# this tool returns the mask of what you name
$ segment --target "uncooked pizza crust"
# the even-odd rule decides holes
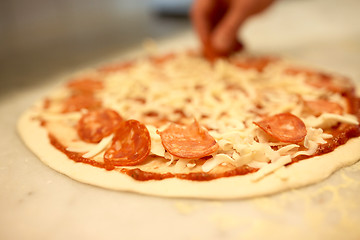
[[[168,197],[200,198],[211,199],[232,199],[247,198],[267,195],[316,183],[325,179],[338,169],[354,164],[359,160],[360,152],[360,138],[354,138],[349,140],[346,144],[336,148],[333,152],[298,162],[265,177],[255,182],[251,175],[238,176],[205,181],[182,180],[176,178],[172,178],[161,180],[138,181],[124,174],[95,167],[81,163],[76,163],[70,160],[50,144],[46,130],[42,128],[38,122],[32,121],[32,117],[37,116],[36,107],[25,112],[20,119],[18,125],[18,130],[26,145],[46,164],[57,171],[66,175],[78,181],[104,188],[115,190],[133,192],[150,195]]]
[[[184,53],[177,55],[172,54],[103,68],[79,75],[25,112],[18,121],[18,130],[26,145],[46,164],[55,170],[81,182],[108,189],[133,192],[157,196],[217,199],[236,199],[267,195],[312,184],[323,180],[339,169],[357,162],[360,158],[359,109],[360,100],[354,95],[352,85],[346,78],[298,68],[288,63],[268,58],[250,58],[246,56],[235,60],[217,62],[213,65],[197,55]],[[146,173],[165,174],[174,174],[166,179],[137,179],[126,171],[137,169]],[[122,137],[119,132],[127,132],[129,122],[137,126],[137,146],[130,136]],[[357,130],[345,134],[341,140],[347,143],[337,147],[337,134],[345,126]],[[99,109],[106,113],[107,125],[98,131],[97,113]],[[70,158],[65,151],[100,165],[88,164]],[[50,139],[53,135],[60,140],[65,152],[56,147]],[[318,152],[321,145],[325,145],[333,138],[336,146],[328,145],[321,150],[329,153]],[[191,174],[201,173],[202,179],[187,177]],[[109,131],[106,135],[91,136],[92,132],[100,133]],[[247,169],[246,173],[240,173],[236,170],[243,167]],[[129,133],[134,135],[135,128],[129,128]],[[237,174],[226,175],[229,169]],[[80,106],[68,102],[75,100]],[[121,157],[123,153],[131,155]]]

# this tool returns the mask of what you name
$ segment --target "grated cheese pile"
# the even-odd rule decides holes
[[[320,88],[313,87],[305,82],[305,75],[290,75],[285,73],[285,69],[290,66],[287,62],[278,60],[270,64],[261,72],[250,69],[244,69],[226,61],[218,60],[213,65],[199,57],[187,54],[178,54],[173,59],[157,64],[148,59],[137,60],[132,67],[117,72],[107,73],[104,77],[104,88],[97,95],[103,102],[104,107],[114,109],[125,119],[136,119],[146,124],[151,137],[151,155],[161,157],[154,171],[160,171],[165,168],[172,173],[198,171],[209,172],[247,165],[261,170],[253,174],[253,180],[257,181],[291,162],[291,159],[301,155],[313,155],[320,144],[333,137],[322,130],[341,122],[353,124],[358,124],[356,117],[348,114],[325,113],[317,117],[308,115],[304,109],[303,100],[327,99],[337,103],[346,111],[347,107],[345,99],[339,94],[330,92]],[[211,158],[200,164],[194,159],[180,159],[165,151],[157,131],[162,131],[172,122],[183,124],[190,124],[195,118],[201,125],[208,129],[219,145],[219,149]],[[307,135],[302,143],[296,144],[290,144],[273,141],[266,133],[252,122],[261,120],[263,116],[269,116],[284,112],[289,112],[299,117],[306,125]],[[84,157],[92,157],[100,154],[111,141],[112,134],[85,153]],[[153,167],[150,163],[142,168],[147,169]]]

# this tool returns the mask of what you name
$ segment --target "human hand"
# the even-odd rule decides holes
[[[211,60],[212,60],[222,56],[226,56],[243,48],[242,44],[238,41],[237,36],[238,30],[247,19],[252,16],[265,10],[275,0],[195,0],[191,10],[191,15],[193,24],[203,46],[204,56]]]

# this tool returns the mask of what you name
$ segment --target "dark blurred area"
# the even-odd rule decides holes
[[[0,96],[4,97],[8,93],[17,89],[42,83],[51,77],[61,73],[75,70],[81,67],[95,63],[101,59],[105,59],[130,48],[140,47],[145,38],[160,39],[172,35],[190,28],[190,22],[188,18],[188,9],[192,0],[154,0],[150,1],[134,0],[38,0],[0,0]]]

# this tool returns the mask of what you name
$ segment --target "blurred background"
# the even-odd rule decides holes
[[[160,39],[188,29],[191,25],[187,15],[191,0],[106,0],[0,0],[0,95],[7,93],[14,88],[24,87],[29,84],[33,85],[47,77],[65,71],[70,71],[93,63],[101,59],[112,56],[130,48],[138,46],[147,38]]]

